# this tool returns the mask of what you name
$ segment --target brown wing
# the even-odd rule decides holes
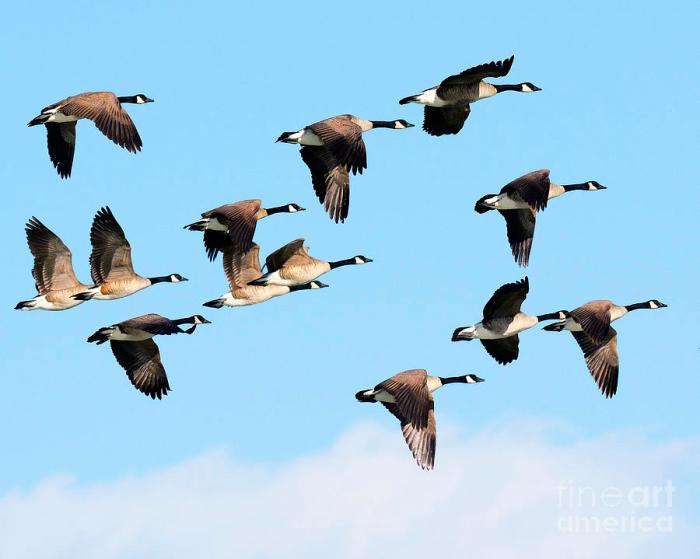
[[[516,334],[505,338],[491,340],[487,339],[481,339],[480,341],[488,353],[500,364],[505,365],[517,359],[519,354],[519,336]]]
[[[606,398],[610,398],[616,394],[618,384],[619,362],[617,350],[617,333],[614,328],[609,327],[608,332],[604,339],[599,343],[594,342],[588,335],[583,332],[571,332],[583,352],[589,370],[600,389]]]
[[[500,193],[516,193],[525,202],[537,211],[546,209],[549,195],[550,181],[549,177],[550,171],[546,169],[536,171],[532,172],[510,182],[501,189]]]
[[[115,95],[110,92],[92,92],[69,97],[60,109],[63,114],[92,120],[100,131],[115,143],[133,153],[141,150],[142,142],[134,123]]]
[[[347,167],[339,162],[331,152],[324,147],[304,146],[300,151],[301,157],[311,171],[312,182],[316,195],[330,216],[336,223],[345,221],[349,211],[349,173]]]
[[[253,243],[250,250],[244,253],[231,246],[225,248],[223,255],[223,265],[231,290],[246,287],[248,283],[260,277],[262,273],[259,261],[259,245]]]
[[[125,370],[129,379],[135,388],[154,399],[160,399],[167,394],[170,388],[165,370],[161,360],[158,347],[152,339],[141,341],[110,341],[112,351],[117,361]]]
[[[255,199],[241,201],[216,208],[208,212],[203,213],[202,217],[208,218],[215,217],[221,222],[228,226],[228,231],[215,231],[207,229],[204,233],[204,242],[209,258],[213,261],[219,252],[223,250],[228,243],[232,243],[235,247],[244,252],[250,249],[256,228],[258,219],[257,215],[261,205],[261,200]]]
[[[507,235],[511,250],[516,262],[521,266],[525,267],[529,264],[529,260],[534,234],[536,220],[535,211],[532,209],[521,209],[517,210],[499,210],[499,213],[505,218],[507,229]]]
[[[509,58],[502,61],[495,61],[470,68],[458,74],[450,76],[441,82],[437,90],[437,94],[440,98],[448,100],[449,99],[462,97],[462,90],[467,90],[483,79],[488,78],[502,77],[508,74],[512,66],[514,59],[514,55]]]
[[[297,254],[306,255],[308,254],[303,246],[304,240],[303,238],[299,238],[283,246],[267,256],[265,263],[268,273],[279,270],[290,258]]]
[[[427,374],[425,370],[410,370],[399,373],[377,385],[375,390],[385,390],[397,399],[395,403],[383,403],[386,408],[400,420],[404,437],[418,464],[424,469],[432,469],[434,464],[436,433],[436,427],[434,413],[434,402],[426,384]]]
[[[47,132],[47,145],[50,158],[59,175],[63,178],[68,178],[71,174],[75,148],[76,134],[76,122],[68,122],[66,123],[51,123],[45,124]]]
[[[317,122],[308,127],[321,139],[324,145],[338,161],[354,174],[360,173],[367,167],[365,146],[362,136],[362,129],[348,118],[344,117],[334,117]]]
[[[583,331],[595,342],[599,343],[607,336],[610,325],[610,310],[613,304],[610,300],[597,300],[589,302],[574,310],[570,313],[575,320],[580,324]]]
[[[470,113],[470,107],[468,103],[467,105],[445,107],[441,108],[428,106],[424,106],[424,115],[423,130],[429,134],[435,136],[440,136],[450,134],[457,134],[463,127],[466,120]]]
[[[92,248],[90,259],[91,272],[93,281],[97,284],[133,277],[134,273],[131,257],[131,248],[123,230],[112,213],[109,207],[103,207],[96,214],[91,228],[90,237]]]
[[[160,315],[153,313],[149,313],[120,322],[119,326],[124,329],[136,329],[148,332],[154,335],[169,335],[184,332],[179,326],[169,319]]]
[[[38,292],[43,295],[52,290],[59,290],[68,289],[80,285],[72,266],[72,254],[63,241],[34,216],[27,223],[25,228],[28,244],[31,252],[34,257],[34,263],[32,274],[35,280]]]
[[[511,317],[520,312],[521,306],[529,291],[529,280],[527,276],[518,282],[508,283],[503,285],[496,290],[484,307],[483,314],[484,319]]]

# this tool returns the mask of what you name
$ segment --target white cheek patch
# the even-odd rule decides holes
[[[298,211],[294,206],[289,205],[288,208],[288,212],[290,213],[294,213]]]
[[[533,92],[533,90],[526,84],[522,84],[521,87],[522,92]]]
[[[397,121],[395,121],[395,128],[398,129],[402,129],[406,128],[401,122]]]
[[[652,301],[650,301],[649,304],[651,309],[655,309],[659,308],[657,304]]]

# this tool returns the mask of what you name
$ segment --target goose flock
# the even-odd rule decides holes
[[[256,305],[291,292],[329,287],[317,279],[339,267],[369,264],[373,260],[361,254],[338,260],[325,260],[311,256],[303,238],[295,239],[270,253],[261,267],[259,245],[253,241],[258,221],[271,215],[306,211],[295,203],[264,207],[260,199],[231,202],[202,213],[201,218],[183,228],[203,233],[204,252],[212,263],[221,252],[223,269],[230,291],[202,305],[215,308]],[[488,354],[502,366],[517,361],[520,349],[519,334],[545,321],[555,321],[543,327],[547,331],[570,331],[579,346],[591,376],[606,399],[614,396],[618,388],[619,362],[616,331],[610,324],[636,309],[659,309],[667,306],[656,299],[622,306],[607,300],[594,300],[572,309],[530,315],[520,310],[530,290],[528,276],[498,288],[484,306],[480,322],[453,330],[452,342],[479,340]],[[32,272],[38,295],[15,305],[17,310],[65,311],[87,301],[121,299],[156,284],[188,281],[180,273],[145,277],[133,270],[130,243],[110,207],[97,210],[90,229],[91,254],[89,258],[91,283],[83,284],[74,273],[71,251],[62,240],[36,217],[29,219],[24,230],[34,262]],[[347,113],[312,123],[295,132],[283,132],[276,141],[300,145],[300,156],[310,171],[313,190],[330,219],[340,224],[348,218],[350,201],[350,175],[362,174],[368,164],[363,134],[376,128],[407,129],[414,126],[405,120],[367,120]],[[114,143],[134,154],[144,146],[137,129],[123,105],[153,103],[146,95],[118,96],[110,92],[89,92],[70,96],[43,109],[27,126],[46,126],[49,157],[61,179],[68,179],[72,172],[78,119],[92,120],[100,131]],[[403,436],[419,467],[432,470],[435,462],[436,432],[433,392],[447,384],[477,384],[484,380],[474,374],[445,377],[429,375],[423,368],[403,371],[355,395],[358,402],[379,402],[400,421]],[[135,388],[153,399],[162,399],[171,389],[154,336],[183,333],[192,334],[199,325],[211,323],[199,314],[175,320],[149,313],[98,329],[86,339],[99,345],[109,340],[113,355]],[[432,136],[456,134],[463,129],[473,103],[506,91],[533,93],[542,90],[530,82],[498,85],[483,80],[508,76],[515,60],[511,58],[482,64],[445,78],[439,85],[401,99],[398,104],[424,104],[423,130]],[[598,191],[606,188],[594,180],[562,185],[550,181],[550,170],[542,169],[525,174],[502,187],[498,194],[486,194],[477,200],[474,209],[479,215],[496,209],[505,219],[508,243],[518,266],[529,266],[537,213],[546,209],[550,200],[572,191]]]

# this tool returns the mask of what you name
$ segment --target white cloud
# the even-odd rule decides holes
[[[214,451],[175,466],[143,476],[123,478],[106,483],[82,484],[68,477],[50,477],[28,492],[11,492],[0,499],[0,557],[69,559],[92,558],[285,558],[434,557],[441,558],[599,558],[694,557],[700,543],[698,509],[692,509],[689,494],[698,489],[693,475],[684,475],[686,466],[696,473],[700,457],[697,441],[658,444],[624,433],[567,444],[552,442],[551,427],[521,423],[497,426],[466,437],[449,425],[441,425],[436,471],[424,473],[415,466],[397,428],[392,430],[372,424],[356,425],[329,448],[317,454],[279,465],[242,465],[223,451]],[[631,532],[567,533],[560,530],[557,523],[572,516],[619,520],[672,517],[672,531]],[[670,478],[676,487],[671,508],[664,502],[646,508],[627,503],[630,492],[665,484]],[[598,500],[607,487],[620,489],[623,504],[607,507]],[[585,488],[581,507],[567,488]]]

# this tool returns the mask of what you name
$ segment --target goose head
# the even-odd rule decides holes
[[[354,264],[359,265],[369,263],[374,261],[370,258],[366,257],[362,255],[358,255],[354,257]]]
[[[519,84],[521,93],[522,92],[526,92],[527,93],[541,91],[541,89],[530,82],[524,82],[520,84]]]
[[[399,119],[394,121],[393,122],[393,128],[396,129],[402,129],[414,127],[415,125],[412,124],[403,119]]]
[[[595,181],[589,181],[585,184],[587,185],[589,191],[593,191],[602,190],[608,188]]]
[[[154,100],[148,97],[144,94],[138,94],[136,95],[135,96],[135,103],[138,104],[142,104],[154,102]]]
[[[665,304],[656,299],[653,299],[646,302],[647,308],[652,309],[657,309],[666,307],[669,306]]]
[[[175,273],[176,274],[170,274],[167,281],[174,283],[185,281],[188,281],[188,279],[179,274]]]
[[[477,376],[478,375],[470,374],[466,374],[464,378],[466,383],[469,384],[484,382],[484,379]]]
[[[209,324],[212,322],[199,315],[194,315],[188,318],[190,320],[192,324],[197,324],[195,325],[202,324]]]

